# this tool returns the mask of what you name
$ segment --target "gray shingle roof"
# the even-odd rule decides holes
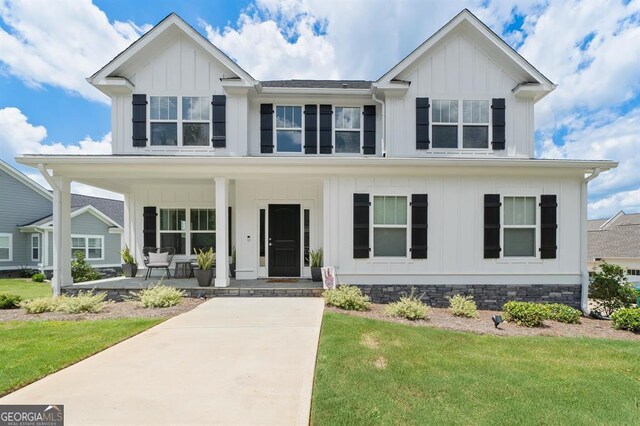
[[[124,208],[123,201],[75,194],[71,194],[71,213],[87,205],[90,205],[103,213],[121,226],[124,224]],[[20,226],[38,226],[46,223],[52,220],[53,216],[52,215],[48,215],[30,223],[25,224]]]
[[[292,79],[290,80],[280,80],[262,81],[261,83],[263,87],[285,88],[319,88],[338,89],[342,88],[353,89],[370,89],[372,81],[358,80],[302,80]]]
[[[598,220],[589,221],[588,226],[588,255],[589,259],[600,258],[640,258],[640,214],[623,214],[618,217],[601,230],[600,227],[607,221],[602,219]]]

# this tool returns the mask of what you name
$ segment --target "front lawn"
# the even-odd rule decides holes
[[[0,323],[0,397],[14,390],[83,359],[163,321],[163,319],[134,318],[128,319],[85,321],[52,321],[8,322]]]
[[[29,279],[0,279],[0,293],[4,293],[18,295],[25,299],[31,299],[41,297],[52,296],[52,291],[50,283],[40,283],[34,282]]]
[[[312,425],[385,424],[495,424],[636,424],[640,418],[640,346],[637,342],[582,338],[538,337],[499,337],[404,325],[328,312],[324,317],[318,355],[312,405]]]

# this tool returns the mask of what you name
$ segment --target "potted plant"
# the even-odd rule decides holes
[[[320,249],[313,251],[314,250],[309,251],[310,262],[311,270],[312,281],[317,282],[322,282],[321,268],[323,265],[323,251],[320,247]]]
[[[194,271],[199,287],[209,287],[213,279],[214,274],[215,254],[211,248],[206,252],[200,249],[201,250],[194,249],[196,256],[196,260],[198,268]]]
[[[236,250],[235,245],[232,250],[230,268],[230,275],[233,279],[234,278],[236,277]]]
[[[133,278],[137,275],[138,265],[130,251],[129,247],[126,245],[120,252],[123,261],[122,268],[122,272],[125,277]]]

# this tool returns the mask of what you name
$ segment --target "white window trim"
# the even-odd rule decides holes
[[[386,193],[379,193],[371,194],[371,204],[369,208],[370,220],[371,226],[369,231],[370,235],[371,259],[393,262],[399,260],[410,260],[411,236],[409,232],[411,220],[410,196],[403,193],[402,194],[390,193],[384,192]],[[407,217],[406,224],[402,225],[376,225],[374,219],[375,197],[405,197],[407,206]],[[376,228],[394,228],[398,229],[403,228],[406,230],[406,239],[405,256],[375,256],[375,250],[374,229]]]
[[[11,262],[13,259],[13,234],[9,233],[0,233],[0,237],[8,237],[9,243],[9,254],[7,259],[0,259],[0,262]]]
[[[34,261],[39,261],[41,256],[40,257],[41,247],[41,241],[40,234],[36,233],[37,234],[31,234],[31,240],[30,238],[31,244],[31,260]],[[38,256],[36,257],[33,256],[34,252],[34,249],[37,249]],[[34,237],[37,241],[37,246],[35,245],[34,244]]]
[[[445,97],[429,99],[431,104],[429,108],[430,119],[429,132],[430,148],[437,152],[457,151],[468,152],[488,152],[493,150],[491,145],[492,137],[492,122],[491,99],[482,97],[466,96],[453,97],[449,96],[443,96]],[[487,101],[489,105],[488,118],[488,123],[463,123],[463,116],[464,112],[463,107],[464,101]],[[487,148],[463,148],[463,129],[464,125],[475,126],[488,126],[488,131]],[[441,148],[433,146],[433,127],[438,125],[449,126],[457,125],[458,145],[456,148]],[[436,101],[458,101],[458,119],[457,123],[436,122],[433,117],[434,113],[433,103]]]
[[[538,195],[526,194],[501,194],[500,221],[500,246],[502,249],[500,253],[501,259],[512,261],[527,261],[540,259],[540,210],[539,205],[540,199]],[[534,198],[534,205],[536,221],[534,225],[504,225],[504,208],[505,204],[504,199],[509,197]],[[504,229],[526,229],[534,229],[535,237],[534,256],[505,256],[504,233]]]
[[[88,261],[97,261],[104,260],[105,252],[104,236],[100,235],[87,235],[73,234],[70,238],[81,238],[85,240],[85,245],[84,249],[85,259]],[[101,243],[101,258],[89,258],[89,247],[88,240],[90,239],[99,239]],[[72,256],[75,251],[79,251],[79,249],[74,250],[72,242],[71,244]]]
[[[283,155],[288,155],[299,156],[300,154],[304,154],[305,138],[305,128],[304,105],[299,104],[295,103],[290,103],[288,104],[274,104],[273,115],[273,140],[274,152]],[[277,107],[299,107],[301,110],[301,128],[285,128],[277,127]],[[296,152],[284,151],[279,151],[278,148],[277,137],[278,131],[300,131],[301,135],[301,147],[300,151]],[[319,119],[319,113],[318,116]]]
[[[212,110],[211,103],[208,104],[209,116],[208,124],[209,129],[208,144],[199,146],[195,145],[183,145],[183,123],[203,123],[206,121],[192,120],[182,120],[182,100],[186,97],[207,97],[200,94],[185,94],[181,95],[171,94],[151,94],[146,106],[148,119],[146,124],[147,130],[147,148],[154,150],[176,150],[181,148],[185,148],[191,150],[208,150],[213,149],[211,145],[212,125]],[[177,120],[169,120],[151,119],[151,97],[177,97]],[[177,127],[177,145],[151,145],[152,138],[151,129],[151,123],[176,123]]]
[[[185,230],[161,230],[161,219],[157,220],[156,229],[156,236],[158,244],[160,246],[161,234],[166,233],[170,234],[173,233],[177,234],[181,233],[185,233],[185,253],[176,253],[176,256],[187,257],[195,256],[195,254],[187,251],[191,248],[191,233],[211,233],[216,234],[217,230],[195,231],[190,229],[191,223],[191,210],[212,210],[216,211],[216,207],[185,207],[163,206],[157,206],[158,210],[158,216],[160,216],[162,210],[185,210]]]
[[[338,156],[345,156],[362,155],[363,143],[363,123],[364,119],[363,114],[364,105],[342,105],[338,104],[332,106],[332,154]],[[335,122],[337,116],[336,112],[336,108],[358,108],[360,116],[360,127],[357,129],[338,129]],[[351,153],[342,153],[336,152],[336,132],[341,131],[359,132],[359,151]]]

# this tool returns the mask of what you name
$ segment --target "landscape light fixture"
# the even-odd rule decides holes
[[[492,316],[491,318],[493,321],[496,329],[503,321],[502,316],[498,315],[494,315],[496,316]]]

